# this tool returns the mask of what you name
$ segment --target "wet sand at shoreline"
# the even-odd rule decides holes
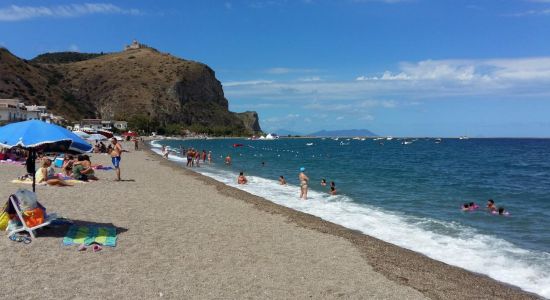
[[[62,246],[65,228],[38,231],[38,239],[29,245],[13,242],[4,237],[0,244],[4,259],[4,268],[0,279],[5,283],[0,295],[22,298],[62,299],[75,298],[226,298],[306,298],[419,299],[423,298],[456,299],[472,298],[529,299],[536,297],[488,278],[434,260],[318,218],[277,205],[264,199],[222,184],[214,180],[180,167],[148,151],[138,151],[125,154],[122,161],[122,178],[132,181],[114,182],[114,171],[95,171],[101,181],[62,188],[41,186],[37,188],[38,198],[49,210],[78,222],[112,224],[119,229],[117,246],[94,254],[91,250],[79,253],[76,246]],[[22,166],[0,165],[0,198],[5,199],[19,187],[32,187],[9,182],[24,172]],[[91,161],[110,166],[109,156],[94,154]]]

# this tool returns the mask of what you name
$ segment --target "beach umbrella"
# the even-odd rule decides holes
[[[73,131],[74,134],[84,139],[86,139],[91,135],[87,133],[82,131]]]
[[[126,137],[128,136],[132,137],[136,137],[139,135],[135,132],[129,131],[122,134],[122,135]]]
[[[76,154],[88,152],[92,149],[92,146],[84,140],[72,132],[60,126],[36,120],[30,120],[10,124],[0,127],[0,146],[8,148],[21,148],[30,151],[27,169],[33,175],[33,191],[35,191],[35,165],[36,153],[40,151],[49,152],[55,152],[74,153]]]
[[[108,140],[106,139],[108,138],[101,134],[90,134],[89,136],[85,138],[86,140],[91,141],[101,141]]]

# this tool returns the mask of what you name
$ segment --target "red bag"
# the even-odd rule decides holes
[[[23,213],[23,217],[25,224],[29,227],[33,227],[42,224],[44,221],[44,210],[39,207],[35,207],[37,208],[31,210],[25,211]]]

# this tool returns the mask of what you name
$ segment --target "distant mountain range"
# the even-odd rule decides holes
[[[378,136],[378,135],[366,129],[350,129],[348,130],[333,130],[331,131],[323,130],[316,132],[308,134],[307,136],[322,137],[346,137],[367,136]]]
[[[298,136],[303,135],[303,134],[296,132],[284,129],[279,129],[273,132],[280,136],[284,137],[289,135],[294,136]]]

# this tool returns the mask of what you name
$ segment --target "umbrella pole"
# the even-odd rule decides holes
[[[31,156],[32,170],[34,170],[34,172],[32,174],[33,181],[32,184],[32,191],[35,192],[36,178],[35,179],[36,173],[35,163],[36,157],[36,153],[34,149],[32,149],[30,154]]]

